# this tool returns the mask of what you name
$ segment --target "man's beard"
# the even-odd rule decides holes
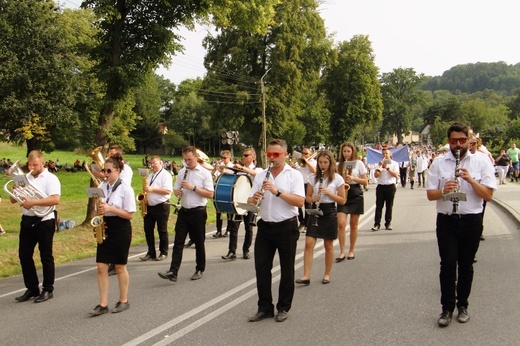
[[[468,151],[468,149],[466,148],[458,147],[454,149],[450,149],[454,157],[456,157],[456,151],[459,150],[460,150],[460,158],[463,158],[466,154]]]

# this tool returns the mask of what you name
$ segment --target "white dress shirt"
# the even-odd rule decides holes
[[[171,191],[168,195],[151,192],[147,194],[148,205],[153,206],[169,201],[171,197],[171,192],[173,189],[173,184],[171,174],[170,175],[166,169],[162,169],[157,172],[154,172],[147,177],[147,182],[149,187],[165,189]]]
[[[61,184],[58,178],[53,174],[48,171],[46,167],[36,178],[29,173],[25,176],[31,184],[40,191],[48,196],[57,195],[61,195]],[[37,216],[33,211],[22,208],[23,215],[30,216]],[[42,221],[46,221],[55,218],[54,213],[50,213],[43,217]]]
[[[184,177],[186,170],[188,170],[186,180],[194,185],[198,188],[202,188],[210,191],[214,191],[214,186],[212,176],[209,170],[205,169],[199,164],[192,170],[189,170],[186,166],[181,169],[178,176],[181,177],[177,179],[174,186],[174,190],[177,190],[181,188],[182,181],[182,177]],[[184,189],[181,199],[182,201],[182,206],[185,208],[190,209],[198,207],[203,207],[207,205],[207,198],[200,195],[194,191]]]

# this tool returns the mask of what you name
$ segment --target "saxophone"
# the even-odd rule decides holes
[[[136,197],[136,201],[139,202],[139,207],[141,212],[141,216],[144,218],[146,216],[147,212],[147,204],[148,202],[147,193],[144,189],[146,188],[147,184],[148,169],[144,169],[140,168],[138,170],[139,174],[142,178],[142,193],[138,194]]]

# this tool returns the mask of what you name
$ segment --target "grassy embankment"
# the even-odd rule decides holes
[[[62,220],[74,220],[77,224],[75,228],[56,233],[54,237],[54,257],[57,265],[78,259],[94,256],[96,251],[96,244],[90,225],[84,226],[79,225],[86,219],[87,196],[85,190],[90,185],[90,175],[86,172],[72,173],[61,171],[55,174],[60,179],[62,191],[61,200],[58,210],[59,216]],[[0,222],[7,234],[0,236],[0,278],[21,274],[18,256],[18,246],[19,226],[21,215],[21,207],[17,204],[12,204],[3,188],[4,184],[8,181],[8,177],[0,176],[1,191],[0,214]],[[5,143],[0,143],[0,158],[10,158],[13,162],[21,158],[22,164],[26,162],[26,147],[13,146]],[[76,159],[89,161],[84,153],[60,151],[55,151],[50,154],[44,153],[45,160],[59,160],[63,166],[67,161],[71,166]],[[126,155],[124,159],[128,161],[134,172],[132,185],[136,194],[142,192],[142,179],[137,172],[137,168],[142,167],[142,155]],[[133,232],[132,245],[140,244],[145,242],[142,219],[139,209],[134,215],[132,222]],[[215,214],[213,203],[208,202],[208,223],[215,222]],[[169,234],[173,234],[176,218],[172,211],[170,216],[168,228]],[[41,268],[37,246],[34,257],[37,267]],[[172,195],[171,202],[176,202],[178,198]],[[181,162],[180,157],[174,157],[175,162]]]

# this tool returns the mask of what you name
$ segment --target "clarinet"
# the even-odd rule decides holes
[[[182,206],[181,203],[181,199],[183,194],[183,190],[181,186],[181,193],[178,198],[177,203],[173,205],[174,209],[174,214],[177,215]],[[185,181],[187,177],[188,171],[188,167],[185,167],[185,171],[182,182],[183,181]]]
[[[260,189],[261,197],[258,201],[256,205],[255,211],[253,216],[248,225],[253,226],[253,227],[257,225],[257,217],[259,210],[265,191],[263,187]],[[273,163],[270,163],[270,164],[267,169],[266,174],[264,181],[265,183],[269,180]]]
[[[314,222],[312,226],[318,226],[318,220],[319,216],[323,215],[323,212],[319,209],[320,205],[321,196],[322,194],[321,189],[323,185],[324,177],[324,172],[322,169],[321,171],[319,183],[318,192],[318,199],[315,203],[316,209],[319,211],[315,214],[314,215]]]
[[[460,200],[458,194],[460,185],[459,178],[460,174],[459,170],[460,166],[460,150],[456,150],[455,157],[456,161],[455,168],[455,179],[457,182],[457,187],[454,192],[456,194],[450,199],[453,203],[452,211],[452,215],[456,215],[460,217],[459,208],[459,202]]]

